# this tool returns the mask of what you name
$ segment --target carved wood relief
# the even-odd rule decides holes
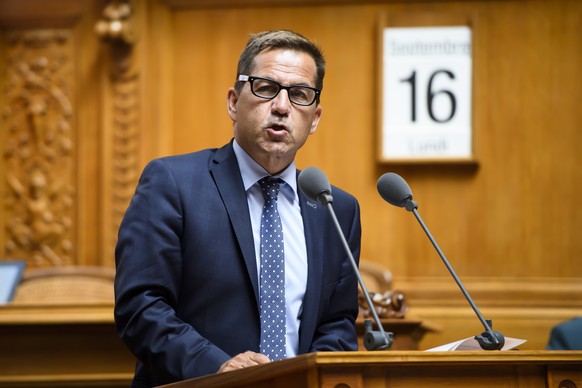
[[[3,156],[5,167],[6,191],[4,204],[6,241],[6,256],[26,259],[31,267],[70,265],[75,255],[75,235],[73,226],[76,216],[75,207],[76,183],[74,159],[75,147],[72,95],[75,68],[72,53],[71,35],[69,30],[54,29],[50,30],[20,30],[6,33],[6,85],[3,92],[5,101],[2,114],[6,130]]]
[[[96,32],[110,48],[108,62],[110,63],[109,92],[108,104],[104,107],[109,113],[104,116],[111,118],[110,122],[105,123],[106,131],[110,136],[103,141],[111,143],[111,153],[105,157],[110,161],[111,173],[107,182],[105,192],[111,193],[106,200],[105,208],[110,209],[104,217],[106,227],[104,231],[105,237],[105,257],[113,263],[114,257],[113,253],[117,239],[117,233],[122,218],[134,192],[140,172],[139,156],[140,150],[140,74],[135,60],[134,45],[136,41],[136,36],[132,20],[133,14],[133,9],[130,2],[122,1],[111,1],[105,8],[101,19],[96,25]]]
[[[112,187],[112,218],[111,229],[114,237],[109,241],[112,251],[116,243],[116,236],[122,218],[134,192],[139,175],[138,160],[140,138],[138,129],[139,119],[138,111],[139,107],[139,95],[138,74],[130,74],[119,75],[113,82],[113,134],[112,138],[113,146],[112,162],[113,179],[111,183]]]

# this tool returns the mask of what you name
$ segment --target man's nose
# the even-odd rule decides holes
[[[277,95],[277,96],[273,98],[272,103],[272,110],[277,113],[286,115],[290,113],[292,103],[289,99],[288,91],[282,88]]]

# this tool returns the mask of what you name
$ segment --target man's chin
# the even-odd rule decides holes
[[[278,155],[284,155],[290,151],[290,148],[288,144],[282,139],[270,139],[265,142],[263,149],[268,153],[273,154],[273,156]]]

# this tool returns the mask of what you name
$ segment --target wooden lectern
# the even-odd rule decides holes
[[[163,386],[167,388],[220,387],[308,388],[312,387],[331,388],[352,388],[375,387],[406,388],[430,387],[513,388],[517,387],[540,388],[582,388],[582,351],[465,351],[443,352],[401,351],[380,351],[378,352],[344,352],[314,353],[250,368],[188,380]]]

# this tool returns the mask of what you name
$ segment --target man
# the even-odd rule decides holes
[[[546,349],[549,350],[582,350],[582,316],[579,316],[560,323],[556,325],[551,329],[550,336]]]
[[[298,189],[295,155],[318,126],[322,111],[319,101],[325,70],[325,61],[318,47],[301,35],[288,31],[271,31],[252,36],[240,57],[235,84],[227,93],[227,111],[233,122],[234,139],[222,148],[153,160],[145,169],[120,228],[116,256],[117,263],[115,318],[119,335],[138,359],[133,387],[158,385],[218,372],[225,372],[309,352],[356,350],[357,280],[328,212],[324,207],[309,201]],[[354,197],[333,187],[334,207],[355,259],[359,258],[361,232],[359,206]],[[283,276],[268,276],[277,257],[285,262],[274,266]],[[281,312],[273,313],[265,301],[272,299]],[[261,229],[277,225],[279,233],[262,233]],[[282,288],[267,282],[284,278]],[[269,238],[281,239],[279,246],[264,241]]]

